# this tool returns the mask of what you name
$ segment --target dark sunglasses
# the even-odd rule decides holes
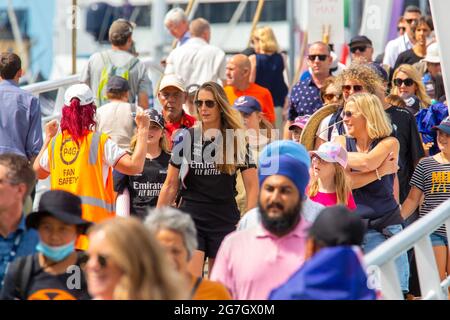
[[[314,153],[311,157],[311,162],[316,162],[320,163],[325,161],[324,160],[320,158],[320,157],[315,154]]]
[[[356,53],[357,51],[364,52],[365,52],[368,47],[369,46],[363,45],[361,46],[355,46],[351,48],[350,49],[351,53]]]
[[[360,92],[364,90],[364,87],[361,85],[343,85],[342,87],[342,91],[347,93],[353,90],[353,92]]]
[[[97,263],[99,264],[102,269],[107,267],[108,263],[108,257],[104,255],[99,254],[95,256],[97,257]],[[92,256],[85,252],[84,251],[82,258],[81,256],[80,262],[81,264],[85,264],[90,260]]]
[[[351,111],[347,111],[343,110],[341,113],[341,118],[344,119],[345,117],[349,118],[353,116],[355,116],[358,114],[356,113],[352,113]]]
[[[412,86],[414,84],[414,80],[410,78],[404,79],[397,78],[395,79],[394,80],[394,85],[398,87],[401,87],[402,85],[403,84],[408,87]]]
[[[308,55],[308,59],[311,61],[315,61],[317,58],[321,61],[325,61],[328,57],[328,55]]]
[[[400,31],[405,32],[406,28],[404,27],[397,27],[397,31],[400,32]]]
[[[342,95],[329,93],[330,94],[324,94],[323,96],[324,100],[329,101],[333,100],[334,98],[341,99]]]
[[[195,100],[194,103],[197,108],[201,108],[203,105],[204,104],[209,108],[214,108],[216,104],[216,102],[212,100]]]
[[[418,19],[407,19],[405,20],[408,24],[412,24],[413,22],[417,23],[418,21]]]

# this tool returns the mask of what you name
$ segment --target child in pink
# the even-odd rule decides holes
[[[343,205],[347,206],[350,210],[356,209],[356,205],[352,195],[351,188],[344,171],[347,164],[347,152],[339,143],[327,142],[320,146],[318,150],[311,152],[312,161],[311,176],[311,180],[307,191],[311,200],[326,206]]]

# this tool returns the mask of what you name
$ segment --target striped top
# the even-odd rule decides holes
[[[438,162],[432,157],[428,157],[421,160],[417,166],[409,184],[416,187],[424,193],[424,201],[419,211],[419,215],[422,217],[450,198],[450,164],[442,164]],[[435,233],[445,236],[445,226],[441,225]]]

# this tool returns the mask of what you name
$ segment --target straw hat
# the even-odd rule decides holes
[[[304,145],[308,151],[314,150],[316,133],[323,119],[337,111],[340,106],[337,104],[328,104],[317,110],[309,119],[306,125],[302,131],[300,138],[300,143]]]

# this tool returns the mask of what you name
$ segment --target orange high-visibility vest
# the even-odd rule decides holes
[[[78,146],[68,133],[59,134],[53,138],[48,148],[48,152],[51,184],[51,189],[65,190],[79,196],[82,203],[82,216],[85,220],[96,223],[115,216],[114,195],[113,186],[112,167],[109,168],[105,186],[102,172],[104,147],[108,137],[105,133],[90,132],[80,141]],[[77,242],[76,247],[83,250],[87,249],[88,242],[86,236],[80,236]]]

